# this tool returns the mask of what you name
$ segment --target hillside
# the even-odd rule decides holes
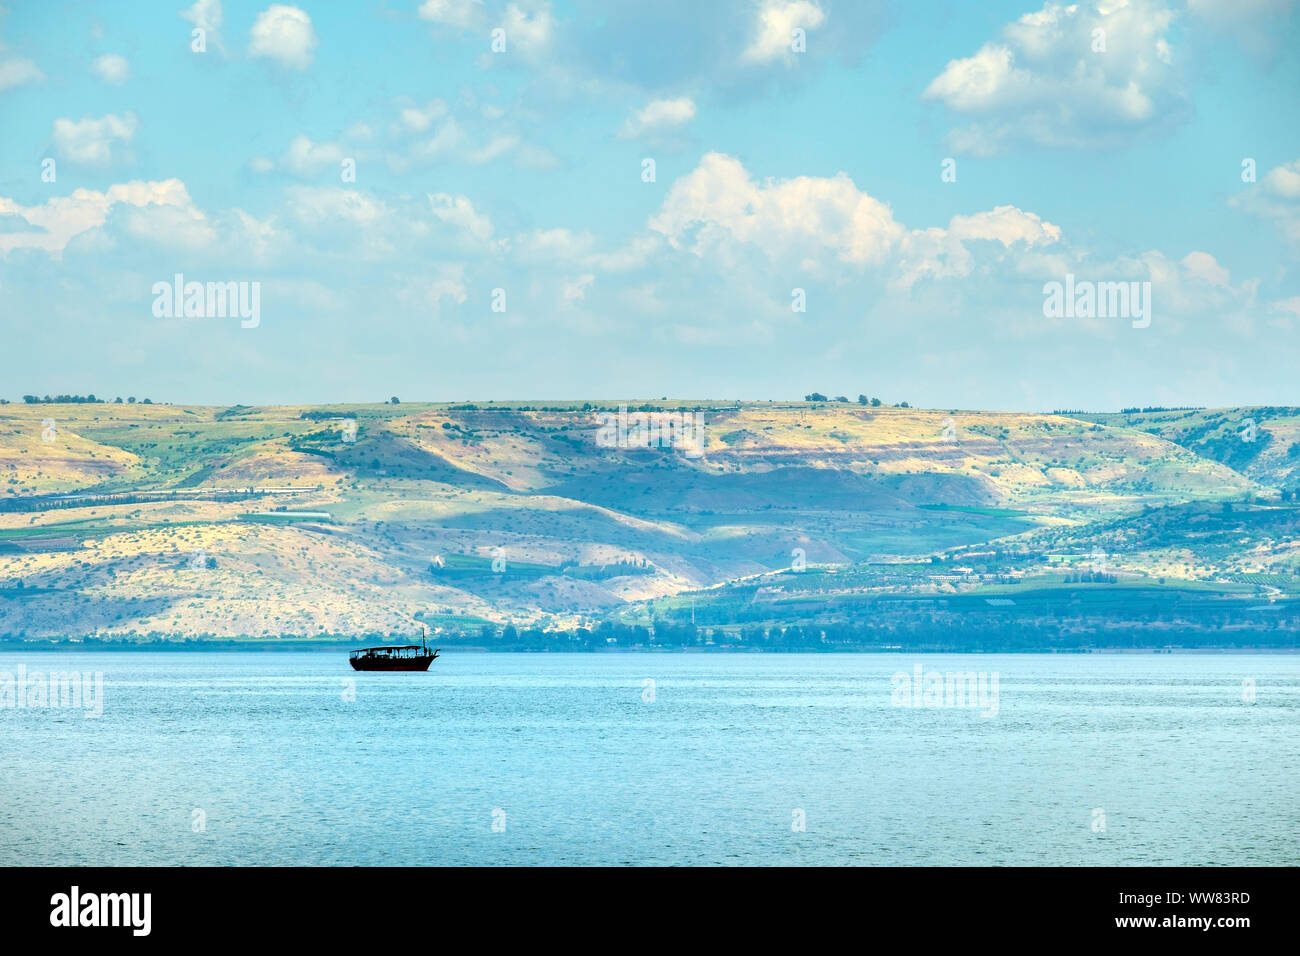
[[[1245,587],[1232,576],[1273,575],[1271,599],[1290,596],[1298,559],[1292,492],[1297,484],[1300,409],[1244,409],[1116,415],[1050,415],[813,403],[629,402],[614,442],[608,433],[621,403],[408,404],[221,408],[105,403],[0,405],[0,638],[267,638],[409,633],[415,615],[450,634],[488,624],[570,629],[672,614],[673,603],[719,594],[794,568],[841,573],[856,600],[899,591],[919,597],[1058,573],[1052,562],[1106,551],[1107,571],[1196,586]],[[972,570],[899,582],[895,567],[944,563]],[[698,445],[680,441],[682,417],[698,414],[703,428]],[[968,554],[1002,552],[1002,564],[977,570]],[[1254,421],[1250,442],[1232,436],[1245,418]],[[1236,523],[1224,526],[1225,501]]]

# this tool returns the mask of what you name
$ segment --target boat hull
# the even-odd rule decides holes
[[[404,672],[427,671],[433,659],[432,655],[402,659],[386,659],[372,658],[368,659],[358,658],[349,659],[353,669],[357,671],[400,671]]]

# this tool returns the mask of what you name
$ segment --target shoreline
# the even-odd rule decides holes
[[[1265,654],[1288,655],[1300,653],[1300,647],[1246,647],[1224,646],[1190,647],[1023,648],[1009,649],[922,647],[862,647],[792,648],[643,646],[593,648],[543,648],[520,646],[449,645],[444,650],[473,653],[579,654],[626,654],[630,653],[675,654],[918,654],[933,655],[956,654],[979,655],[1148,655],[1155,654],[1252,655]],[[194,653],[202,652],[317,653],[353,651],[366,646],[385,646],[371,642],[324,642],[320,641],[278,642],[251,642],[223,641],[144,644],[134,643],[88,644],[79,641],[15,642],[0,641],[0,653],[25,653],[29,652]]]

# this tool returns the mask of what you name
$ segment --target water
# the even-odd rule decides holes
[[[449,651],[426,674],[352,674],[342,653],[140,653],[32,652],[0,654],[0,672],[103,671],[104,715],[87,720],[78,709],[0,709],[0,864],[1295,864],[1300,861],[1300,747],[1300,656],[1233,655],[491,654]],[[972,708],[891,707],[891,675],[919,663],[927,670],[998,672],[997,716]],[[1244,679],[1255,681],[1255,702],[1243,701]],[[355,679],[355,701],[344,700],[348,679]]]

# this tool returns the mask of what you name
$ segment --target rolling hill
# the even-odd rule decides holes
[[[1179,594],[1188,589],[1288,602],[1300,562],[1294,490],[1300,482],[1300,409],[1274,408],[1049,414],[917,409],[832,402],[757,403],[632,401],[197,407],[108,403],[0,405],[0,638],[129,640],[274,639],[409,634],[415,616],[448,633],[489,633],[503,626],[590,633],[603,623],[676,621],[689,605],[724,632],[740,634],[741,621],[849,622],[837,606],[887,597],[946,601],[982,588],[1078,585],[1063,567],[1105,553],[1104,575]],[[697,414],[704,429],[700,447],[686,447],[675,427]],[[785,600],[818,577],[821,597]],[[617,419],[625,426],[612,444],[600,430]]]

